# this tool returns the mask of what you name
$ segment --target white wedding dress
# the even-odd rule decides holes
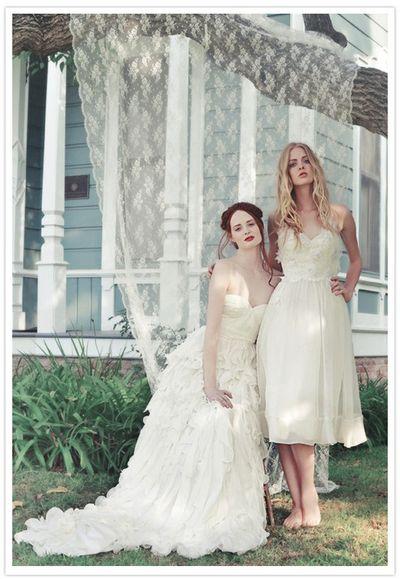
[[[258,380],[266,413],[269,440],[277,443],[332,444],[340,441],[348,448],[366,441],[359,395],[359,390],[352,344],[352,336],[348,310],[343,297],[334,295],[330,287],[330,277],[338,273],[341,242],[339,234],[324,228],[311,240],[302,232],[297,240],[292,229],[280,229],[278,236],[278,259],[282,264],[284,275],[271,297],[261,325],[257,345]]]
[[[263,464],[266,448],[261,431],[260,398],[257,385],[255,342],[265,307],[261,305],[253,308],[241,296],[228,294],[226,298],[218,347],[217,378],[219,387],[232,391],[233,409],[228,409],[207,400],[203,391],[202,359],[204,327],[196,331],[168,357],[168,365],[161,375],[157,389],[147,408],[150,412],[138,439],[134,454],[120,476],[118,484],[102,497],[80,509],[51,508],[44,518],[26,520],[27,529],[15,534],[16,542],[29,542],[38,555],[57,554],[76,556],[148,546],[156,555],[166,555],[173,550],[188,558],[195,558],[217,550],[241,553],[265,544],[267,537],[263,485],[265,476]]]

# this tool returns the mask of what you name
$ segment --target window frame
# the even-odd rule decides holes
[[[387,203],[387,178],[386,174],[387,156],[387,142],[384,137],[378,136],[381,156],[380,165],[380,185],[379,189],[380,197],[379,236],[379,272],[376,276],[362,270],[351,304],[351,317],[353,330],[388,331],[388,317],[384,311],[384,304],[385,296],[388,292],[388,279],[385,270],[387,231],[386,213]],[[359,239],[360,227],[361,163],[361,129],[357,126],[353,126],[353,205],[352,210],[356,225],[357,238]],[[377,293],[378,305],[378,314],[359,313],[358,308],[358,294],[359,290],[371,291]]]

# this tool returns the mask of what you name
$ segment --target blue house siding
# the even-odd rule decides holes
[[[381,53],[382,49],[386,49],[388,42],[388,33],[387,16],[384,14],[331,14],[332,25],[346,36],[349,45],[344,50],[353,55],[357,54],[361,57],[370,57],[377,56]]]
[[[207,77],[205,89],[204,196],[206,203],[203,219],[204,230],[207,234],[203,255],[203,264],[214,262],[220,234],[219,222],[221,205],[227,206],[237,199],[240,132],[241,81],[237,75],[214,67]],[[65,200],[65,219],[64,256],[70,270],[101,270],[102,220],[90,159],[77,84],[68,70],[67,81],[65,176],[89,175],[89,195],[87,199]],[[34,270],[40,255],[41,239],[41,202],[46,76],[44,71],[31,78],[28,111],[28,148],[24,268]],[[258,94],[258,112],[256,172],[256,201],[266,216],[275,204],[275,179],[277,156],[288,140],[288,116],[280,113],[276,104]],[[319,124],[315,136],[316,151],[323,150],[321,156],[333,200],[352,207],[353,183],[353,151],[352,128],[341,131],[340,138],[333,139],[330,125],[327,121],[322,129]],[[346,34],[349,44],[346,51],[370,57],[382,51],[387,44],[387,24],[385,15],[349,14],[331,14],[332,22],[336,29]],[[67,280],[67,329],[87,330],[100,327],[101,311],[101,281],[99,277],[79,277],[78,272]],[[37,279],[24,277],[23,302],[29,328],[36,324]],[[290,14],[274,14],[273,19],[290,26]],[[116,286],[115,301],[115,313],[123,307],[119,290]],[[343,255],[343,269],[347,256]],[[278,137],[277,126],[282,129]]]
[[[47,66],[29,79],[27,146],[26,182],[25,205],[25,222],[23,268],[29,270],[36,270],[40,255],[40,251],[43,240],[41,236],[42,200],[43,157],[45,113]],[[23,310],[26,314],[26,329],[34,329],[37,325],[37,278],[24,276],[23,281],[23,294],[22,298]]]
[[[41,235],[41,224],[42,214],[41,210],[42,200],[43,155],[45,115],[46,84],[47,66],[32,77],[29,82],[28,117],[27,148],[26,183],[25,222],[24,259],[24,269],[36,269],[36,263],[40,258],[40,248],[43,242]]]
[[[95,185],[86,137],[84,122],[78,90],[78,86],[69,70],[67,76],[66,115],[66,135],[65,172],[66,176],[83,175],[89,175],[89,197],[82,199],[65,199],[65,222],[64,255],[70,269],[101,269],[102,222]]]
[[[87,143],[83,117],[77,82],[69,69],[67,74],[65,176],[84,175],[89,175],[89,197],[81,199],[65,199],[64,257],[68,264],[68,269],[79,270],[92,270],[101,269],[102,221]],[[67,330],[100,330],[101,320],[101,279],[97,277],[67,277]]]
[[[101,278],[86,277],[76,278],[69,277],[67,280],[67,330],[94,330],[99,331],[101,328]]]

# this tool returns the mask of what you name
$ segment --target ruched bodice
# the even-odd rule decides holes
[[[221,323],[220,333],[221,337],[253,343],[256,341],[259,329],[266,305],[264,304],[252,307],[246,299],[239,295],[233,294],[227,294],[225,297],[225,303],[223,315]]]
[[[285,281],[297,281],[301,279],[314,280],[320,280],[328,278],[338,273],[340,269],[341,237],[338,234],[322,227],[320,232],[313,238],[308,238],[304,233],[300,233],[298,240],[292,229],[280,229],[278,233],[278,249],[277,260],[281,262]]]

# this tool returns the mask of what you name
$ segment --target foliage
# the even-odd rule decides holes
[[[27,78],[33,76],[45,68],[46,64],[50,61],[59,65],[62,72],[65,66],[70,69],[75,80],[76,65],[75,67],[73,49],[71,48],[64,51],[60,51],[44,56],[39,55],[30,51],[21,51],[18,56],[26,59],[27,66],[26,73]]]
[[[359,380],[360,384],[360,396],[362,411],[364,418],[364,424],[368,440],[368,446],[387,444],[388,436],[388,420],[387,407],[388,403],[387,380],[380,378],[370,379],[366,370],[364,379],[360,376]]]
[[[156,347],[155,356],[156,360],[160,368],[164,368],[166,364],[167,355],[185,340],[187,334],[185,329],[183,328],[176,330],[169,326],[162,324],[154,324],[151,330],[151,339],[159,345]],[[122,337],[132,338],[133,336],[132,327],[133,325],[128,318],[126,308],[118,312],[117,316],[110,316],[109,319],[116,317],[118,318],[113,326],[113,330],[118,328],[119,332]]]
[[[49,469],[64,469],[71,474],[78,468],[89,473],[100,472],[116,472],[124,468],[133,452],[137,437],[143,424],[143,413],[150,398],[149,386],[141,368],[134,367],[123,376],[122,370],[122,354],[116,360],[110,357],[91,359],[87,356],[83,342],[78,339],[72,339],[77,357],[72,359],[66,356],[59,341],[61,360],[53,355],[49,349],[43,351],[49,359],[49,368],[45,369],[37,357],[24,355],[23,360],[14,378],[13,399],[13,451],[15,472],[22,467],[40,466]]]
[[[386,445],[388,440],[387,409],[388,398],[387,387],[387,380],[381,377],[374,379],[370,378],[366,369],[364,368],[364,373],[359,375],[359,387],[361,406],[367,438],[365,446],[372,447],[382,445]],[[339,453],[348,451],[342,444],[338,443],[331,447],[330,456],[335,456]]]

